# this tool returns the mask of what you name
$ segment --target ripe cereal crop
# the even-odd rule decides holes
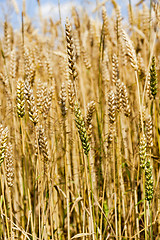
[[[0,39],[0,175],[0,239],[47,240],[69,240],[73,239],[94,240],[114,239],[118,240],[129,239],[135,239],[156,240],[160,239],[160,69],[160,4],[155,1],[150,1],[150,7],[142,0],[136,6],[129,1],[128,10],[128,20],[124,21],[118,1],[112,0],[110,2],[113,8],[112,13],[108,13],[105,3],[97,4],[95,11],[99,17],[95,19],[84,11],[80,11],[74,7],[63,25],[61,21],[53,22],[52,18],[45,19],[41,16],[39,20],[39,32],[28,15],[24,8],[22,12],[22,23],[20,28],[15,30],[7,17],[1,25],[3,33]],[[12,3],[17,13],[18,6],[15,0]],[[39,8],[41,13],[41,4],[38,0]]]

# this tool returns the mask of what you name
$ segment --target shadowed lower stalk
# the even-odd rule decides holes
[[[33,234],[33,240],[35,240],[35,231],[34,222],[33,218],[32,211],[31,199],[29,189],[28,190],[28,196],[29,208],[31,212],[31,226]]]
[[[147,240],[148,239],[147,234],[147,227],[146,214],[146,206],[145,193],[145,172],[143,169],[143,190],[144,204],[144,216],[145,230],[145,240]]]
[[[119,215],[118,213],[119,225],[119,239],[121,240],[121,217],[122,219],[121,212],[121,190],[123,178],[122,173],[122,166],[121,151],[120,140],[121,142],[120,137],[121,137],[120,132],[121,127],[120,120],[120,116],[117,116],[118,125],[117,126],[117,134],[118,132],[117,141],[117,149],[116,147],[117,155],[117,167],[118,177],[117,175],[118,183],[118,211]]]
[[[113,161],[114,169],[113,167],[114,171],[114,198],[115,212],[115,221],[116,235],[116,240],[118,240],[118,222],[117,207],[117,193],[116,178],[116,162],[114,154],[115,148],[115,144],[113,139]]]
[[[25,161],[24,146],[24,138],[23,125],[22,118],[20,118],[20,125],[21,139],[22,147],[21,145],[22,151],[22,163],[23,179],[23,196],[24,212],[23,222],[24,226],[22,227],[25,227],[25,222],[26,222],[25,218],[26,210],[26,202],[25,204],[26,200],[25,202],[26,194],[26,188],[25,190],[27,175],[27,169]]]
[[[106,183],[107,171],[107,167],[105,166],[104,180],[103,187],[102,203],[102,208],[100,222],[100,240],[102,240],[102,228],[103,218],[103,214],[104,200],[105,191],[106,187]]]
[[[59,102],[61,110],[63,125],[63,137],[64,141],[63,152],[64,161],[65,173],[66,193],[67,209],[67,229],[68,240],[70,240],[70,224],[69,207],[69,196],[68,179],[68,166],[66,152],[67,148],[66,147],[67,141],[66,136],[67,138],[66,131],[66,115],[67,111],[66,104],[66,98],[67,94],[66,93],[65,85],[63,82],[61,86],[60,96],[60,100]]]
[[[153,209],[152,211],[151,201],[152,201],[150,198],[149,203],[149,213],[150,219],[150,223],[151,229],[150,227],[151,232],[150,230],[151,236],[151,240],[153,240],[153,230],[152,217],[152,213]],[[151,158],[151,149],[150,151],[150,160]],[[153,161],[151,166],[152,166],[153,169]],[[152,198],[153,196],[153,191],[152,193]],[[154,175],[153,178],[154,180]]]
[[[92,178],[91,172],[90,161],[89,154],[87,154],[87,158],[89,171],[90,182],[91,192],[91,196],[92,206],[93,220],[93,225],[94,223],[93,228],[94,232],[93,234],[93,238],[94,240],[94,235],[96,231],[96,227],[95,216],[94,201],[93,191]]]
[[[7,216],[7,209],[5,197],[4,192],[4,178],[2,178],[1,171],[0,172],[1,186],[2,197],[3,201],[2,202],[4,210],[4,213],[6,225],[7,231],[8,239],[10,239],[9,226],[9,224]],[[0,213],[3,214],[2,212]],[[2,207],[1,210],[2,211]]]
[[[69,209],[69,196],[68,181],[68,167],[67,163],[66,150],[66,126],[65,117],[63,120],[63,127],[64,143],[64,155],[65,171],[65,175],[66,189],[66,193],[67,209],[67,219],[68,233],[67,231],[68,236],[68,240],[70,240],[70,218],[69,214],[70,210]]]
[[[156,104],[156,102],[154,99],[153,103],[154,109],[155,123],[155,130],[156,132],[158,145],[159,153],[160,155],[160,142],[159,131],[158,128],[159,130],[158,123],[158,116],[157,118],[158,114],[157,108]]]
[[[11,240],[13,237],[13,220],[12,213],[13,215],[12,206],[12,198],[11,189],[9,189],[9,196],[10,194],[9,199],[10,213],[10,219],[11,233]]]
[[[146,188],[145,190],[146,184],[145,174],[146,160],[146,140],[145,135],[143,135],[140,140],[139,152],[140,158],[140,167],[142,168],[143,184],[143,190],[144,206],[144,215],[145,231],[145,240],[147,240],[147,228],[146,213]]]
[[[149,202],[149,212],[150,218],[151,232],[151,240],[153,240],[153,231],[152,218],[152,213],[151,200]]]
[[[39,165],[39,169],[40,168],[40,164],[38,164],[38,162],[40,163],[40,152],[39,147],[38,136],[39,138],[38,128],[35,128],[36,139],[37,151],[38,155],[37,156],[37,162],[35,162],[36,169],[37,169]],[[36,184],[36,179],[38,182],[38,187],[40,192],[40,180],[39,176],[36,176],[36,174],[33,176],[35,176],[34,181],[35,182],[34,185]],[[34,188],[34,209],[36,208],[36,196],[35,185]],[[38,194],[38,211],[40,215],[40,197]],[[38,223],[39,229],[38,227],[39,236],[41,236],[40,227],[40,216],[38,219]],[[36,226],[36,214],[34,210],[34,227]],[[34,238],[35,234],[35,230],[34,228],[33,236]],[[37,177],[37,179],[35,178]]]
[[[95,235],[94,237],[95,231],[95,222],[94,207],[93,191],[92,184],[91,171],[90,166],[90,162],[88,154],[87,155],[87,161],[86,163],[86,158],[84,158],[85,160],[85,171],[87,182],[88,197],[89,203],[90,212],[91,218],[90,216],[91,220],[91,223],[92,239],[95,240]],[[90,181],[88,178],[88,167],[89,169],[89,175]]]
[[[157,119],[158,114],[157,109],[156,102],[155,100],[153,104],[154,108],[155,121],[155,125],[157,137],[159,152],[160,154],[160,136],[158,130],[159,132],[158,127],[158,117]],[[159,227],[158,232],[160,229],[160,217],[158,217],[158,223]],[[160,206],[160,200],[158,197],[158,206]],[[159,114],[160,116],[160,111]]]
[[[137,190],[135,185],[134,193],[134,197],[135,201],[134,199],[135,203],[135,207],[136,217],[137,215],[136,219],[136,223],[137,233],[138,239],[140,239],[139,228],[139,220],[138,216],[139,212],[138,214],[138,208],[137,195]],[[136,238],[137,240],[137,237]]]

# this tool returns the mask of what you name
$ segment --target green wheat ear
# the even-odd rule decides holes
[[[148,157],[146,162],[145,171],[145,176],[146,180],[145,185],[145,193],[146,199],[147,201],[151,201],[153,198],[153,178],[152,171],[152,167],[150,163],[150,158]]]
[[[90,147],[88,139],[87,132],[85,127],[85,123],[83,117],[78,103],[76,102],[74,107],[74,111],[75,117],[76,126],[78,129],[79,134],[82,144],[83,150],[84,148],[84,152],[87,156],[90,149]]]
[[[156,93],[157,95],[157,78],[156,67],[155,60],[155,56],[153,56],[152,60],[152,64],[150,70],[150,85],[151,93],[153,96],[155,100]]]

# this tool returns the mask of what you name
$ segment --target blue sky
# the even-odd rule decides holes
[[[21,21],[22,4],[23,0],[0,0],[0,29],[2,29],[4,17],[5,15],[9,18],[8,19],[16,29],[20,27]],[[62,21],[64,25],[64,23],[67,16],[69,17],[72,6],[75,5],[78,10],[82,12],[82,6],[93,18],[96,15],[92,13],[96,6],[96,0],[60,0],[61,9]],[[41,8],[41,10],[43,18],[47,18],[48,16],[52,17],[52,18],[54,22],[58,20],[59,19],[58,6],[58,0],[40,0]],[[32,19],[35,26],[38,26],[39,19],[39,15],[38,6],[37,0],[25,0],[26,4],[26,11],[28,16]],[[117,0],[117,2],[121,7],[122,17],[123,15],[126,19],[127,17],[127,8],[128,0]],[[109,0],[106,3],[106,7],[108,15],[110,15],[112,11],[112,5]],[[12,4],[17,4],[17,6],[19,10],[19,14],[16,14],[15,9]],[[134,5],[140,0],[132,0],[132,4]],[[100,3],[104,0],[99,0]]]

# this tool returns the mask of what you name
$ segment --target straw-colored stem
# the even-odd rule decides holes
[[[144,204],[144,217],[145,231],[145,240],[149,239],[148,238],[147,233],[147,227],[146,214],[146,205],[145,192],[145,171],[143,171],[143,190]]]
[[[7,230],[8,240],[10,238],[9,227],[8,219],[7,214],[7,210],[5,198],[4,189],[4,178],[2,178],[1,171],[0,172],[1,186],[2,190],[3,202],[4,211],[5,215],[6,225]]]
[[[114,199],[115,209],[115,220],[116,234],[116,240],[118,240],[118,222],[117,218],[118,220],[117,211],[117,195],[115,191],[114,195]]]
[[[33,216],[31,203],[31,199],[29,189],[28,190],[28,198],[29,204],[29,208],[31,212],[31,225],[32,231],[33,235],[32,233],[33,237],[33,240],[35,240],[35,228],[33,220]]]
[[[104,199],[104,198],[106,186],[106,181],[107,171],[107,167],[105,166],[104,180],[103,187],[102,202],[101,209],[102,207],[100,222],[100,240],[102,240],[102,228],[103,214]]]
[[[20,119],[20,128],[21,138],[21,142],[22,146],[21,147],[22,151],[21,149],[22,153],[22,168],[23,184],[23,203],[24,213],[22,221],[22,225],[24,229],[25,227],[26,221],[25,217],[26,213],[26,200],[25,202],[26,194],[26,188],[25,190],[26,186],[27,173],[26,158],[25,160],[24,144],[24,136],[23,125],[23,121],[21,117]]]
[[[11,240],[13,236],[13,225],[12,222],[13,224],[13,220],[12,213],[13,215],[12,210],[12,196],[11,189],[9,189],[9,198],[10,212],[10,222],[11,236]]]
[[[152,217],[152,212],[151,201],[149,201],[149,207],[150,221],[151,235],[151,240],[153,240],[153,230]]]
[[[85,172],[87,185],[88,195],[89,206],[90,212],[91,226],[92,238],[93,240],[95,239],[94,232],[94,227],[93,214],[92,209],[93,205],[92,207],[92,201],[94,200],[91,200],[93,192],[91,190],[91,182],[89,182],[88,173],[88,167],[90,167],[86,165],[89,165],[89,162],[87,163],[86,159],[87,160],[89,161],[88,156],[88,154],[86,158],[84,155],[85,167]]]
[[[90,181],[91,195],[92,206],[93,220],[93,229],[94,233],[93,232],[93,240],[94,238],[94,234],[96,231],[96,225],[95,218],[95,214],[94,201],[93,190],[92,177],[91,173],[90,158],[88,153],[87,158],[88,163],[89,175]]]
[[[154,100],[153,103],[154,109],[155,123],[155,130],[157,138],[159,152],[160,155],[160,140],[158,126],[158,116],[157,118],[158,115],[156,103],[156,100]]]
[[[113,159],[113,164],[114,180],[114,204],[115,210],[114,208],[115,212],[115,220],[116,236],[116,240],[118,240],[118,223],[117,208],[117,194],[116,179],[116,175],[117,177],[116,172],[116,166],[115,151],[115,144],[114,140],[115,141],[113,137],[112,151]]]
[[[135,205],[136,219],[136,226],[138,239],[140,239],[139,228],[139,219],[138,215],[139,217],[138,207],[137,194],[137,190],[135,186],[134,193]],[[136,238],[137,240],[137,237]]]
[[[69,195],[68,180],[68,167],[67,163],[66,150],[66,143],[67,145],[66,136],[66,122],[64,117],[63,122],[63,129],[64,145],[64,157],[65,171],[65,175],[66,191],[66,195],[67,211],[67,230],[68,240],[70,240],[70,222],[69,207]]]
[[[144,132],[143,125],[143,121],[142,110],[141,97],[140,92],[140,88],[139,84],[138,75],[137,71],[135,71],[136,82],[137,84],[138,98],[139,102],[140,114],[141,124],[142,128],[142,132]]]

